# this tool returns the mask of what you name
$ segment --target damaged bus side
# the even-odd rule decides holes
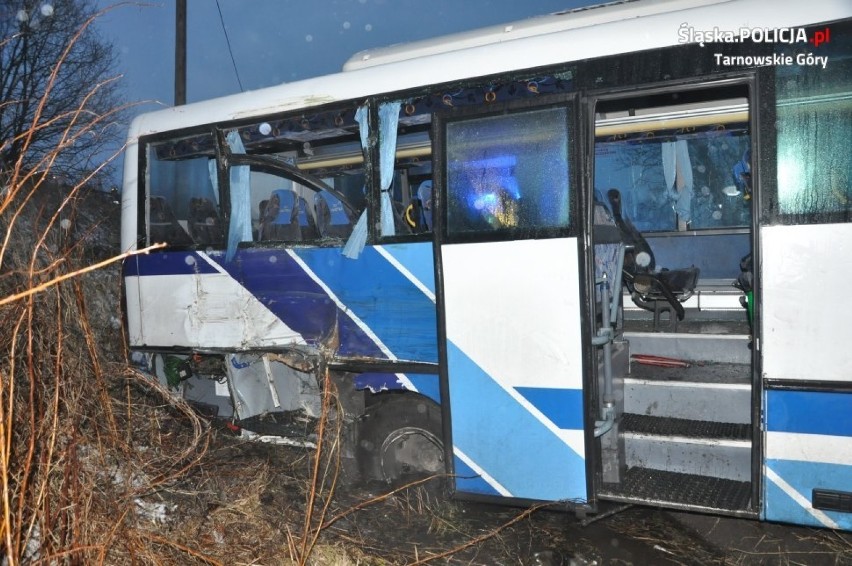
[[[852,350],[845,347],[852,335],[839,314],[849,310],[850,263],[837,261],[852,241],[852,160],[852,15],[844,1],[766,11],[758,0],[637,2],[558,14],[454,37],[357,55],[340,73],[139,116],[132,125],[125,163],[122,240],[125,250],[165,241],[167,248],[127,258],[124,265],[127,330],[137,361],[203,412],[231,421],[246,431],[310,445],[327,375],[335,390],[347,436],[345,454],[365,478],[396,482],[415,474],[448,473],[456,497],[519,504],[550,500],[585,514],[608,502],[632,503],[852,530]],[[783,62],[815,48],[812,43],[687,43],[680,39],[684,21],[698,29],[754,26],[800,30],[790,36],[832,38],[819,47],[827,66],[763,64],[767,57]]]
[[[367,238],[365,209],[375,172],[369,154],[378,148],[362,147],[360,131],[366,128],[367,106],[350,104],[252,121],[231,127],[212,127],[145,138],[139,157],[146,171],[138,218],[140,245],[167,241],[169,249],[134,258],[124,265],[130,340],[142,353],[140,360],[166,383],[181,390],[183,396],[209,415],[231,419],[244,430],[286,437],[294,442],[309,443],[321,407],[317,367],[329,367],[347,418],[363,417],[367,412],[364,390],[377,393],[405,388],[418,396],[381,396],[382,412],[417,410],[425,416],[423,436],[433,453],[427,467],[443,470],[437,368],[436,326],[431,251],[427,234],[410,241],[353,249],[348,258],[342,251],[347,239]],[[410,226],[399,218],[398,203],[410,201],[415,190],[430,174],[428,162],[419,173],[415,167],[398,168],[393,174],[396,224],[389,228],[411,234]],[[376,459],[363,458],[364,469],[375,470]],[[377,444],[403,443],[384,437]]]

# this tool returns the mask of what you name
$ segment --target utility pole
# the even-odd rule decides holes
[[[187,4],[186,0],[176,0],[175,66],[174,95],[174,104],[177,106],[186,104],[186,42],[187,32],[186,28],[187,14]]]

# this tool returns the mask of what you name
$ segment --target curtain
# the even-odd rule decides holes
[[[230,168],[230,198],[231,210],[227,249],[225,261],[231,261],[235,254],[239,242],[252,240],[250,182],[250,170],[248,166],[235,166]],[[227,142],[232,154],[245,154],[245,148],[237,131],[232,131],[227,134]]]
[[[399,114],[401,102],[382,103],[379,108],[379,128],[380,132],[379,143],[381,198],[381,235],[386,236],[395,236],[395,229],[391,191],[391,187],[393,182]]]
[[[380,205],[381,235],[386,236],[391,236],[395,234],[395,227],[392,200],[390,192],[393,181],[396,149],[398,121],[401,102],[396,102],[382,103],[379,107],[379,161],[381,196]],[[343,249],[343,255],[352,259],[357,259],[366,244],[367,234],[367,209],[365,209],[359,218],[349,239]],[[366,106],[362,106],[356,111],[355,118],[359,125],[362,149],[366,150],[368,142],[368,112]]]
[[[211,183],[213,189],[213,193],[216,205],[218,210],[220,202],[220,197],[218,183],[218,174],[217,161],[214,157],[208,160],[208,169],[209,179]]]
[[[684,139],[673,142],[665,142],[661,144],[661,154],[663,169],[667,190],[671,193],[674,200],[674,208],[680,222],[687,223],[691,221],[691,202],[693,190],[693,173],[687,143]]]
[[[351,234],[342,251],[342,255],[351,259],[357,259],[365,245],[367,237],[367,212],[368,206],[363,211],[355,225]],[[358,108],[355,114],[355,119],[359,126],[360,138],[362,151],[366,151],[368,144],[368,113],[367,106],[365,105]]]
[[[666,186],[667,191],[671,191],[675,183],[677,154],[676,151],[676,142],[665,142],[661,144],[661,152],[663,169]]]

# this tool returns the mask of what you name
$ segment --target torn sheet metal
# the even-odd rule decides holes
[[[235,415],[241,420],[272,412],[281,412],[302,411],[309,417],[317,418],[321,412],[321,392],[314,374],[300,371],[277,361],[270,360],[268,356],[256,354],[232,354],[227,357],[227,374],[235,404]]]

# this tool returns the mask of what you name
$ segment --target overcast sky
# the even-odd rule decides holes
[[[595,3],[589,0],[217,0],[188,0],[187,101],[191,102],[239,92],[241,83],[244,91],[336,72],[351,55],[363,49],[380,47],[493,25]],[[156,100],[168,106],[173,103],[175,0],[116,6],[100,19],[97,27],[114,43],[120,58],[119,72],[124,74],[125,92],[129,100]],[[229,54],[225,30],[230,41],[237,72]],[[98,0],[98,6],[107,7],[117,3],[109,0]]]
[[[361,50],[397,44],[500,24],[577,7],[603,3],[598,0],[219,0],[187,0],[187,103],[240,92],[297,80],[337,72],[352,55]],[[131,115],[173,105],[174,90],[175,0],[133,0],[122,3],[118,0],[94,0],[99,8],[109,10],[96,22],[97,30],[115,46],[124,94],[128,102],[140,103],[131,110]],[[123,159],[119,157],[115,163],[113,182],[119,186]]]

